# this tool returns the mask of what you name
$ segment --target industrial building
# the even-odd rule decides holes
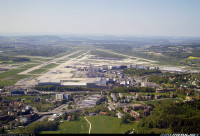
[[[38,83],[38,85],[55,85],[59,86],[60,84],[60,80],[58,79],[43,79],[45,80],[40,80]]]
[[[57,80],[59,79],[53,80],[42,80],[37,84],[40,85],[50,85],[65,86],[71,86],[82,87],[95,88],[99,88],[106,87],[107,81],[106,79],[100,78],[88,78],[90,79],[81,80],[83,81],[71,80]]]
[[[177,67],[164,67],[160,70],[170,72],[178,73],[185,72],[181,69],[183,68]]]
[[[69,98],[69,94],[56,94],[55,99],[57,101],[63,100],[64,99],[68,100]]]
[[[79,108],[91,107],[95,106],[97,103],[101,102],[103,97],[101,95],[97,94],[93,95],[87,98],[80,103],[77,104],[81,107]]]

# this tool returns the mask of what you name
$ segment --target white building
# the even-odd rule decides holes
[[[119,118],[121,118],[125,115],[119,112],[116,114],[118,117]]]
[[[26,117],[20,117],[20,122],[23,123],[28,123],[28,118]]]
[[[123,94],[121,93],[119,93],[119,97],[122,98],[123,96]]]
[[[115,93],[111,93],[111,96],[116,103],[117,101],[117,99]]]
[[[60,85],[60,80],[58,79],[47,79],[49,78],[41,80],[40,80],[38,84],[39,85]]]
[[[58,100],[67,99],[68,101],[69,97],[69,94],[56,94],[56,98],[54,99]]]
[[[160,70],[164,71],[173,72],[183,72],[182,68],[180,67],[164,67]]]
[[[114,107],[108,106],[108,108],[110,111],[114,111],[115,110]]]

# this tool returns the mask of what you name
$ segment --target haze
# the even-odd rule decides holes
[[[200,0],[136,0],[41,0],[0,0],[0,15],[1,19],[0,24],[0,35],[23,34],[103,34],[126,35],[151,36],[183,36],[200,37]]]

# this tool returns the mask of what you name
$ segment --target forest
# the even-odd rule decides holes
[[[132,76],[134,75],[141,76],[152,74],[156,74],[163,73],[159,70],[152,69],[150,70],[141,69],[131,68],[132,69],[128,69],[124,70],[124,73]]]
[[[72,91],[89,91],[87,90],[92,91],[96,91],[100,89],[98,89],[90,88],[90,89],[83,87],[71,87],[63,86],[49,85],[44,85],[42,86],[35,86],[34,89],[41,91],[55,91],[59,92]]]
[[[4,62],[2,63],[9,62],[17,62],[30,61],[30,59],[25,57],[13,57],[2,55],[0,55],[0,61]]]
[[[59,123],[56,121],[49,121],[45,120],[41,122],[37,122],[37,121],[27,126],[23,129],[24,128],[18,128],[18,133],[21,134],[21,133],[26,134],[37,134],[41,131],[50,131],[57,130],[58,128]]]
[[[108,92],[113,93],[120,93],[135,92],[146,92],[151,93],[155,92],[155,89],[154,88],[146,87],[117,87],[119,88],[115,88]]]
[[[199,124],[200,118],[200,100],[193,100],[195,101],[181,102],[160,102],[153,105],[154,109],[151,112],[150,116],[146,117],[143,118],[139,123],[136,130],[138,134],[145,133],[157,133],[157,132],[153,130],[165,130],[165,132],[170,133],[200,133],[200,122]]]

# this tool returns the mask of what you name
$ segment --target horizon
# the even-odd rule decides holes
[[[196,39],[200,38],[200,36],[178,36],[162,35],[130,35],[132,34],[128,35],[124,34],[125,35],[121,34],[102,34],[94,33],[96,34],[90,33],[80,33],[82,34],[78,33],[4,33],[0,33],[0,37],[21,37],[26,36],[24,37],[33,36],[72,36],[77,37],[75,36],[84,37],[104,37],[108,36],[113,37],[128,37],[145,38],[198,38]]]
[[[200,1],[196,0],[179,0],[175,1],[171,0],[167,1],[149,0],[127,0],[123,1],[119,0],[108,0],[110,1],[102,0],[83,0],[85,1],[77,0],[61,0],[53,1],[55,0],[41,1],[37,0],[33,1],[29,0],[2,0],[0,7],[0,14],[1,18],[0,27],[0,35],[64,35],[68,34],[77,35],[118,35],[150,37],[200,37],[200,16],[199,18],[200,11],[199,4],[200,6]]]

